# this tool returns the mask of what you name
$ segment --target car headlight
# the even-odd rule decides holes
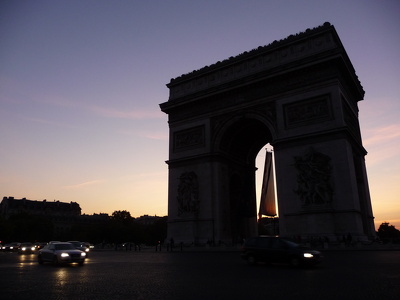
[[[36,248],[35,247],[31,247],[31,251],[35,251]]]
[[[85,252],[89,252],[89,248],[87,248],[86,247]]]
[[[81,252],[81,256],[84,257],[86,256],[86,253],[85,252]]]
[[[313,254],[309,253],[305,253],[302,255],[306,258],[312,258],[313,256]]]
[[[69,257],[69,254],[67,253],[61,253],[61,257]]]
[[[26,247],[22,247],[21,250],[24,251],[26,250]]]

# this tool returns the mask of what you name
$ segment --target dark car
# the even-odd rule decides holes
[[[11,243],[3,245],[2,250],[6,251],[17,252],[19,250],[21,243],[17,242],[12,242],[14,243]]]
[[[43,264],[45,262],[50,262],[54,264],[71,263],[78,263],[79,265],[83,265],[86,257],[86,253],[75,248],[71,243],[63,242],[54,242],[48,244],[40,250],[38,252],[38,260],[39,264]]]
[[[41,249],[48,244],[45,242],[35,242],[35,245],[34,243],[36,250],[40,250]]]
[[[300,245],[288,239],[280,237],[259,236],[257,237],[253,237],[246,240],[241,250],[241,256],[250,264],[254,264],[258,262],[271,263],[286,263],[296,267],[306,265],[315,265],[321,262],[322,256],[320,252]]]
[[[35,245],[32,243],[26,242],[28,243],[21,243],[21,244],[18,250],[18,253],[23,254],[30,254],[35,253],[36,249]]]

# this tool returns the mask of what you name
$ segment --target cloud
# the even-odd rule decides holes
[[[124,135],[135,136],[153,140],[158,140],[167,141],[168,139],[168,132],[153,131],[137,130],[119,130],[118,133]]]
[[[54,126],[68,128],[76,128],[76,126],[69,124],[57,122],[52,121],[40,118],[38,118],[26,117],[22,116],[22,119],[24,119],[28,121],[42,124]]]
[[[63,188],[68,189],[78,189],[102,183],[105,181],[103,180],[91,180],[93,181],[88,181],[81,183],[73,185],[64,186]]]
[[[97,106],[91,106],[90,109],[93,112],[98,115],[109,118],[130,119],[159,119],[164,117],[163,113],[161,111],[152,109],[153,110],[143,110],[139,109],[129,110],[119,110],[112,108],[103,107]]]
[[[380,163],[380,162],[390,160],[398,156],[398,149],[400,146],[400,124],[392,124],[390,125],[368,130],[366,133],[367,138],[363,139],[363,143],[368,152],[367,160],[369,165]],[[393,160],[391,163],[393,167]]]
[[[40,102],[45,104],[64,108],[68,108],[85,111],[99,116],[108,118],[125,119],[132,119],[136,120],[147,119],[160,119],[166,116],[161,110],[157,109],[131,109],[127,110],[110,107],[106,107],[80,101],[75,101],[61,97],[57,95],[52,96],[47,96],[40,98]]]
[[[397,139],[400,138],[400,124],[392,124],[387,126],[374,129],[371,129],[367,131],[367,138],[363,140],[364,145],[368,145],[368,146],[376,144],[379,144],[387,142],[392,142]]]

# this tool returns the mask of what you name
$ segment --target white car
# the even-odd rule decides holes
[[[47,244],[46,246],[39,250],[38,255],[38,260],[39,264],[43,264],[45,262],[50,262],[54,264],[73,263],[78,263],[79,265],[83,265],[85,261],[86,257],[86,253],[75,248],[71,243],[65,242],[53,242],[55,243]]]
[[[70,243],[77,249],[82,251],[86,253],[86,257],[88,257],[90,249],[86,244],[86,243],[78,241],[68,241],[68,243]]]

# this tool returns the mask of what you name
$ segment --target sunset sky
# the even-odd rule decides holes
[[[329,22],[334,25],[366,92],[365,99],[359,103],[359,115],[364,147],[368,152],[366,160],[373,210],[377,227],[385,220],[400,229],[400,70],[400,1],[396,0],[315,0],[311,1],[233,0],[206,0],[200,1],[180,0],[67,0],[1,0],[0,8],[0,196],[52,201],[79,202],[83,214],[110,213],[116,210],[128,210],[134,218],[145,214],[162,216],[167,214],[168,136],[167,116],[160,111],[159,104],[168,100],[169,91],[166,85],[170,79],[286,37]]]

